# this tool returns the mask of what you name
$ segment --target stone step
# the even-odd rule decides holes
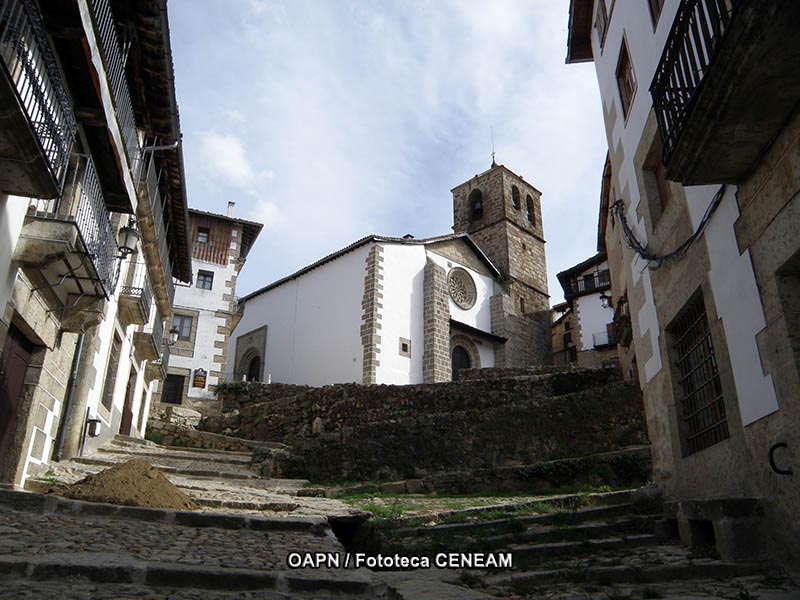
[[[154,460],[149,461],[152,465],[165,473],[169,473],[197,477],[201,477],[231,479],[238,479],[243,480],[257,478],[256,474],[242,470],[222,470],[210,468],[194,468],[187,466],[174,466],[163,460]],[[114,460],[93,455],[85,457],[77,457],[70,460],[75,464],[84,465],[94,465],[104,467],[109,467],[126,462],[126,460]]]
[[[146,459],[150,458],[163,459],[192,460],[199,460],[205,462],[240,465],[249,467],[250,461],[250,454],[235,454],[229,455],[222,452],[195,454],[190,451],[178,451],[170,449],[146,450],[133,450],[126,448],[112,447],[100,447],[97,454],[108,454]]]
[[[513,573],[504,573],[486,576],[484,580],[486,585],[492,587],[511,588],[518,594],[528,593],[534,594],[540,587],[567,582],[600,584],[605,586],[626,583],[652,583],[699,579],[726,579],[764,573],[764,565],[756,564],[729,563],[717,560],[708,559],[702,561],[667,564],[641,564],[635,565],[621,564],[606,566],[586,566],[562,568],[554,568]]]
[[[147,445],[141,443],[129,442],[124,440],[114,439],[105,448],[115,448],[124,449],[132,451],[164,451],[191,454],[199,456],[210,454],[217,454],[236,457],[251,457],[252,452],[245,452],[221,450],[210,448],[199,448],[180,446],[168,446],[156,444],[145,440],[139,440],[147,442]]]
[[[513,553],[515,561],[526,561],[526,559],[552,558],[557,556],[574,555],[585,553],[597,553],[612,550],[623,550],[647,546],[657,545],[661,542],[658,537],[652,534],[637,534],[628,536],[618,536],[600,539],[590,539],[578,541],[564,541],[533,544],[513,544],[505,548]]]

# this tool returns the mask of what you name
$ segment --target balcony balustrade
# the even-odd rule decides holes
[[[153,292],[146,264],[143,260],[128,265],[127,275],[120,289],[119,302],[119,320],[123,325],[136,324],[143,325],[149,322],[153,300]]]
[[[602,291],[610,288],[610,275],[608,270],[601,271],[584,275],[569,280],[565,288],[565,296],[572,297],[583,294]]]
[[[156,361],[160,357],[164,343],[164,327],[161,313],[156,309],[153,316],[152,321],[141,327],[140,331],[134,332],[133,343],[137,358],[141,360]]]
[[[57,198],[62,194],[70,156],[76,133],[75,117],[36,4],[33,0],[0,0],[0,96],[0,166],[0,190],[10,194],[41,198]]]
[[[108,212],[91,158],[87,156],[76,156],[65,192],[60,199],[32,199],[15,249],[13,258],[52,306],[60,310],[62,329],[69,331],[82,331],[101,320],[104,307],[98,300],[104,301],[114,293],[118,275],[118,247]]]
[[[741,182],[751,171],[791,114],[800,98],[800,38],[797,34],[797,24],[800,20],[800,4],[795,0],[681,0],[650,89],[663,146],[663,159],[668,178],[688,185]]]

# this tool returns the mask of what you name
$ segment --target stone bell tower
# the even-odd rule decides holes
[[[505,166],[493,163],[490,169],[453,189],[454,232],[467,232],[503,274],[502,292],[491,298],[492,333],[507,338],[506,342],[496,352],[496,367],[520,367],[544,364],[550,364],[552,351],[550,310],[541,206],[541,192]]]

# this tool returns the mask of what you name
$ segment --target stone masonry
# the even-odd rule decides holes
[[[447,280],[446,270],[436,264],[428,257],[424,271],[424,332],[423,379],[424,383],[431,383],[439,381],[447,381],[451,379],[451,366],[449,340],[449,310]]]
[[[380,363],[377,357],[381,342],[380,327],[383,292],[383,247],[379,245],[374,245],[367,256],[362,307],[364,311],[362,319],[361,336],[363,351],[363,365],[362,384],[375,384],[377,379],[377,368]]]

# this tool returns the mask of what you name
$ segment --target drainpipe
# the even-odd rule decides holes
[[[80,333],[78,339],[73,357],[69,381],[67,388],[67,393],[57,435],[55,451],[52,458],[57,462],[61,461],[64,449],[66,438],[66,423],[72,407],[73,399],[83,346],[84,338],[84,334]]]

